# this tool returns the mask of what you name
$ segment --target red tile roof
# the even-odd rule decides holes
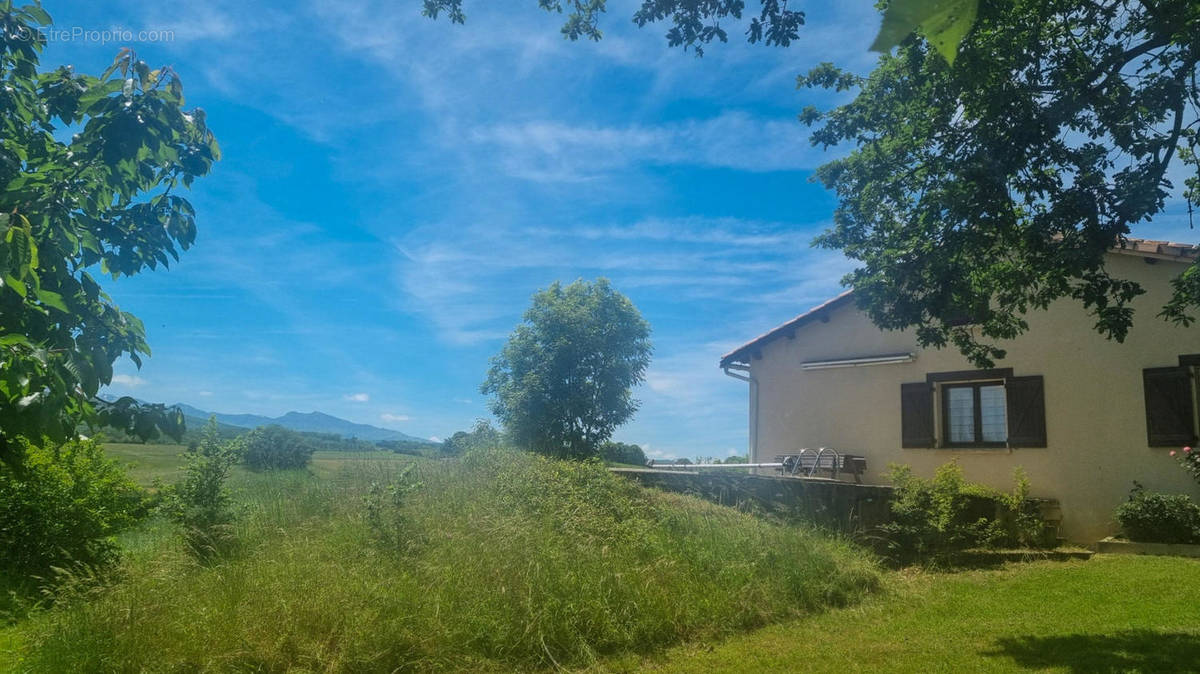
[[[848,290],[835,297],[807,311],[755,338],[722,356],[719,367],[726,367],[733,364],[748,364],[750,359],[766,344],[781,336],[794,336],[796,330],[813,320],[820,319],[826,320],[829,312],[851,301],[852,290]],[[1133,238],[1126,238],[1124,244],[1113,248],[1114,253],[1125,254],[1164,259],[1195,260],[1200,256],[1200,245]]]

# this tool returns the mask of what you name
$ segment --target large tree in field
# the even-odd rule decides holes
[[[138,366],[149,351],[141,321],[118,307],[96,279],[102,275],[118,278],[165,266],[193,243],[196,233],[193,207],[177,192],[208,172],[220,153],[201,110],[183,111],[182,85],[171,68],[153,69],[123,48],[110,68],[99,77],[78,74],[68,66],[41,72],[38,59],[46,41],[38,28],[50,25],[50,18],[37,4],[20,7],[0,1],[0,460],[15,461],[16,437],[62,439],[74,435],[81,421],[112,425],[145,438],[163,431],[177,436],[183,429],[183,415],[160,405],[144,406],[129,398],[107,403],[95,397],[100,387],[111,382],[114,361],[126,355]]]
[[[893,0],[885,3],[882,30],[873,48],[896,50],[883,56],[873,72],[862,78],[825,63],[800,78],[800,86],[858,91],[853,101],[825,113],[808,107],[800,118],[814,127],[813,144],[846,148],[849,155],[820,167],[816,177],[839,198],[833,226],[817,243],[841,251],[861,265],[845,279],[875,323],[887,329],[914,328],[923,346],[953,345],[981,367],[1005,355],[999,343],[1026,331],[1025,315],[1063,297],[1078,302],[1094,316],[1097,332],[1121,341],[1133,323],[1132,300],[1144,291],[1137,283],[1112,275],[1105,266],[1105,251],[1121,244],[1133,225],[1162,213],[1169,198],[1186,200],[1189,210],[1200,201],[1200,85],[1200,3],[1195,0]],[[741,16],[741,0],[694,3],[687,0],[644,0],[635,22],[668,18],[675,22],[668,41],[688,47],[725,39],[725,32],[703,31],[704,24]],[[1160,310],[1159,318],[1191,325],[1200,306],[1200,267],[1194,265],[1175,281],[1173,298]],[[784,26],[781,38],[765,42],[787,46],[804,16],[779,2],[761,0],[762,13],[746,31],[751,42],[763,37],[756,25]],[[600,35],[569,30],[578,21],[591,26],[604,1],[568,3],[567,37]],[[458,8],[461,22],[461,0],[426,0],[426,13]],[[541,4],[562,11],[562,3]]]
[[[630,300],[612,288],[606,279],[590,283],[579,280],[566,286],[556,283],[533,296],[532,304],[502,350],[494,359],[481,391],[492,396],[491,409],[517,444],[547,455],[580,458],[596,455],[601,444],[636,412],[639,403],[632,397],[632,387],[641,382],[651,356],[650,327]]]

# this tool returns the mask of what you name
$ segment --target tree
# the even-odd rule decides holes
[[[182,83],[170,67],[153,70],[126,48],[100,77],[77,74],[68,66],[39,73],[39,55],[46,42],[41,30],[51,19],[37,4],[17,8],[5,1],[0,10],[0,225],[0,459],[14,461],[18,437],[68,439],[82,420],[152,438],[161,431],[180,437],[184,416],[176,409],[141,404],[129,397],[110,403],[95,397],[100,387],[111,382],[114,362],[126,354],[138,367],[150,351],[141,321],[118,307],[93,276],[97,271],[114,279],[167,265],[193,243],[196,233],[193,207],[175,191],[208,173],[220,151],[200,109],[184,113]]]
[[[798,79],[800,86],[859,91],[851,102],[824,113],[809,107],[799,117],[814,128],[814,145],[851,147],[849,156],[820,166],[815,177],[838,196],[833,228],[817,240],[821,246],[840,250],[861,265],[845,279],[861,308],[883,329],[914,329],[922,346],[955,347],[982,368],[1006,354],[997,342],[1017,337],[1028,328],[1024,315],[1065,297],[1075,300],[1094,316],[1098,333],[1122,341],[1134,321],[1130,302],[1144,291],[1137,283],[1111,275],[1105,266],[1106,250],[1122,245],[1133,224],[1162,213],[1168,196],[1181,196],[1191,209],[1200,199],[1200,88],[1196,80],[1200,53],[1200,5],[1191,0],[894,0],[886,4],[883,25],[873,49],[889,50],[869,77],[860,77],[824,63]],[[641,13],[649,6],[693,28],[668,41],[685,47],[725,36],[696,29],[702,22],[741,15],[725,2],[695,4],[684,0],[646,0]],[[1174,281],[1174,293],[1158,316],[1182,325],[1191,325],[1200,306],[1200,266],[1193,265]],[[593,18],[605,4],[574,2],[564,35],[573,21]],[[450,7],[460,7],[461,0],[431,0],[426,6]],[[763,1],[764,17],[783,5]],[[1184,177],[1172,180],[1172,165]],[[543,5],[562,12],[560,3]]]
[[[699,3],[694,0],[644,0],[632,19],[639,27],[668,19],[672,25],[666,34],[669,45],[694,50],[697,56],[703,56],[705,45],[715,40],[726,42],[729,35],[722,25],[723,21],[741,22],[745,0],[709,0]],[[798,28],[804,24],[805,16],[802,11],[788,9],[786,1],[761,0],[759,14],[751,18],[746,29],[747,40],[752,43],[761,42],[770,46],[787,46],[798,37]],[[582,38],[600,40],[603,34],[599,27],[600,16],[606,11],[606,0],[539,0],[539,6],[548,11],[562,13],[567,9],[567,19],[560,30],[564,37],[573,41]],[[434,19],[445,13],[453,23],[464,24],[466,17],[462,0],[423,0],[423,14]]]
[[[600,445],[639,408],[630,389],[641,382],[651,354],[650,327],[631,302],[602,278],[593,283],[578,280],[565,287],[558,282],[533,296],[532,304],[502,350],[494,359],[481,392],[492,395],[491,408],[516,444],[553,456],[578,458],[596,455]]]
[[[600,445],[600,455],[604,460],[609,462],[642,466],[647,463],[647,458],[643,450],[639,445],[620,442],[606,441]]]
[[[200,441],[189,446],[184,455],[183,478],[177,482],[164,488],[162,509],[169,518],[181,527],[185,542],[190,551],[202,560],[209,560],[227,551],[234,541],[232,527],[235,517],[232,505],[233,499],[226,482],[233,468],[241,458],[243,449],[241,439],[222,440],[215,417],[210,417]]]
[[[1160,213],[1176,186],[1166,172],[1176,156],[1189,175],[1181,195],[1192,204],[1200,198],[1200,168],[1196,156],[1200,88],[1196,82],[1200,48],[1200,6],[1192,0],[1085,2],[1077,0],[1008,0],[982,3],[975,27],[963,42],[953,67],[935,55],[920,37],[910,36],[866,78],[855,77],[826,64],[800,78],[800,85],[860,90],[851,102],[823,114],[809,108],[801,119],[816,126],[812,142],[826,147],[849,143],[854,151],[819,168],[816,177],[839,197],[833,226],[818,242],[862,263],[846,280],[875,324],[888,329],[914,328],[922,346],[953,345],[982,368],[1006,354],[995,342],[1016,337],[1028,328],[1024,315],[1067,296],[1082,304],[1096,319],[1095,329],[1110,339],[1123,340],[1134,320],[1130,302],[1144,291],[1137,283],[1113,276],[1105,267],[1106,250],[1122,244],[1132,225]],[[1175,295],[1159,315],[1185,325],[1200,302],[1200,271],[1193,265],[1175,284]]]
[[[256,428],[245,435],[242,441],[243,447],[242,459],[247,467],[257,470],[286,469],[303,468],[309,464],[314,448],[307,438],[300,433],[275,424]]]
[[[458,456],[472,450],[492,448],[501,446],[503,441],[502,434],[488,421],[484,419],[477,419],[471,431],[458,431],[444,441],[439,448],[442,454],[449,456]]]

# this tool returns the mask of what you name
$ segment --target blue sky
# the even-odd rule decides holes
[[[204,107],[225,157],[192,191],[200,232],[197,244],[173,269],[107,284],[118,304],[145,319],[154,355],[140,371],[124,362],[110,392],[222,411],[270,414],[316,410],[425,437],[443,437],[488,414],[478,387],[488,363],[537,290],[555,281],[606,276],[638,306],[654,328],[655,356],[639,394],[643,409],[616,437],[648,447],[654,456],[744,453],[746,442],[746,390],[715,366],[721,353],[840,291],[837,280],[852,267],[842,256],[808,246],[828,224],[834,200],[807,177],[828,155],[810,147],[795,114],[808,103],[826,107],[835,101],[822,92],[796,91],[794,76],[825,60],[866,73],[874,59],[866,50],[880,21],[870,2],[807,3],[808,24],[788,50],[748,45],[739,39],[709,48],[702,59],[666,46],[663,26],[632,27],[633,2],[611,2],[601,43],[565,42],[558,33],[561,17],[540,11],[533,0],[501,3],[468,0],[466,26],[421,18],[418,0],[350,3],[186,1],[149,5],[127,1],[46,3],[58,29],[170,30],[173,40],[129,44],[152,66],[171,64],[183,77],[189,106]],[[123,44],[75,39],[52,43],[43,61],[99,74]]]

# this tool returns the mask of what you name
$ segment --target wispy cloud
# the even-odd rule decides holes
[[[411,420],[411,416],[404,414],[400,414],[384,413],[380,415],[380,420],[391,423],[396,423],[407,422]]]
[[[809,144],[804,128],[791,119],[765,119],[740,111],[729,111],[714,117],[654,125],[622,126],[573,125],[552,121],[538,121],[515,124],[507,123],[477,129],[470,138],[500,160],[510,175],[534,181],[581,181],[640,164],[659,165],[684,165],[729,168],[754,172],[812,169],[827,157]]]
[[[112,376],[111,382],[112,384],[132,389],[142,387],[150,382],[136,375],[116,374]]]

